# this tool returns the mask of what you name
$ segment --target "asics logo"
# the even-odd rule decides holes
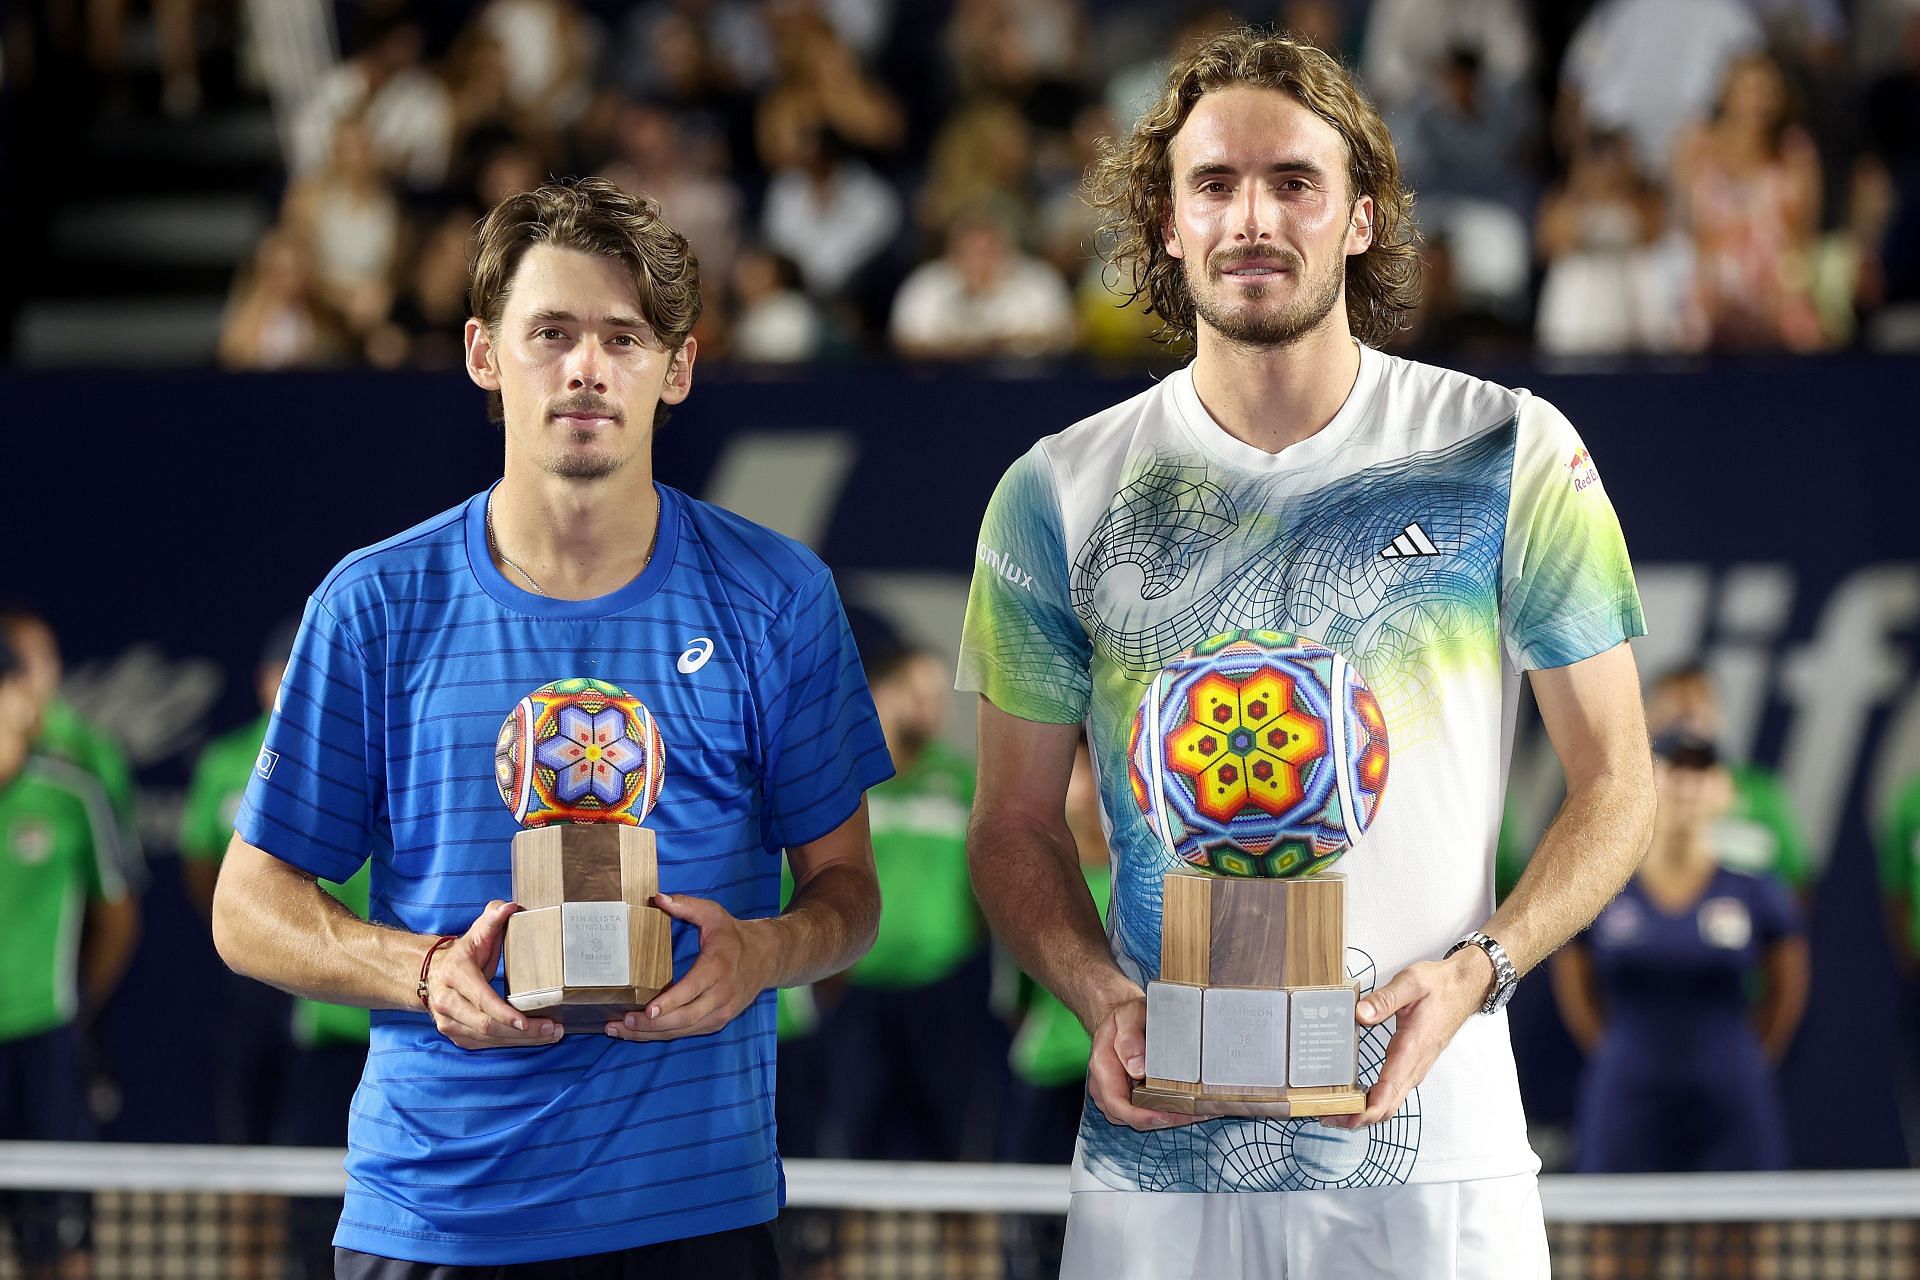
[[[709,638],[703,636],[695,638],[677,660],[677,670],[684,675],[690,675],[698,671],[709,661],[714,649],[714,642]]]

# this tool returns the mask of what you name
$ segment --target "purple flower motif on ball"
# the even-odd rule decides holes
[[[589,790],[605,804],[612,806],[624,798],[626,775],[644,761],[644,753],[625,737],[626,719],[623,710],[611,706],[594,715],[576,706],[560,708],[558,734],[539,745],[536,755],[540,764],[556,770],[556,794],[566,804],[576,804]]]

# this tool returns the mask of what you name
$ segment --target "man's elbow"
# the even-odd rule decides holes
[[[249,908],[248,867],[243,865],[250,850],[242,851],[237,838],[221,867],[213,889],[210,914],[212,938],[218,956],[234,972],[255,977],[249,963],[253,951],[251,929],[257,913]]]
[[[244,941],[241,935],[242,914],[234,900],[237,895],[231,886],[231,878],[223,874],[215,885],[211,906],[211,930],[216,953],[229,968],[240,973],[246,972],[242,959],[244,952]]]

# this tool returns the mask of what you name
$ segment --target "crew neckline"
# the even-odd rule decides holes
[[[1383,377],[1385,356],[1357,340],[1359,368],[1346,400],[1326,426],[1308,438],[1273,453],[1236,438],[1215,419],[1200,400],[1195,386],[1191,361],[1167,378],[1178,418],[1199,445],[1221,459],[1243,469],[1262,471],[1295,470],[1319,461],[1343,444],[1363,417]]]
[[[523,614],[553,618],[587,618],[612,616],[628,611],[654,595],[667,576],[676,557],[681,523],[680,508],[668,489],[656,480],[654,486],[658,500],[659,528],[653,555],[639,574],[620,588],[598,597],[570,600],[540,595],[519,586],[505,576],[493,562],[486,536],[486,509],[499,480],[469,500],[464,515],[466,549],[471,570],[487,595],[504,607]]]

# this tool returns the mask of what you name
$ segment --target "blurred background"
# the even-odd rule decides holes
[[[200,907],[224,835],[220,751],[243,783],[275,635],[338,557],[451,505],[498,475],[500,440],[459,368],[469,232],[492,201],[555,175],[598,173],[658,201],[699,253],[706,303],[695,392],[657,442],[659,477],[806,540],[833,566],[855,614],[895,748],[914,760],[895,833],[876,802],[876,847],[892,908],[879,961],[784,1011],[782,1137],[792,1156],[1065,1160],[1085,1054],[1043,999],[994,957],[956,870],[970,784],[971,706],[946,694],[979,516],[998,474],[1035,439],[1128,395],[1184,359],[1114,287],[1077,186],[1098,139],[1129,129],[1181,47],[1233,21],[1277,22],[1352,65],[1392,126],[1425,237],[1422,305],[1392,349],[1545,394],[1581,428],[1627,531],[1653,633],[1637,645],[1656,725],[1708,740],[1718,785],[1674,840],[1772,888],[1739,945],[1724,918],[1701,922],[1694,946],[1730,954],[1734,996],[1772,1066],[1779,1162],[1797,1169],[1904,1168],[1920,1155],[1920,1009],[1913,972],[1920,876],[1920,544],[1912,480],[1920,347],[1920,0],[1314,0],[1229,6],[1073,0],[11,0],[0,21],[0,600],[13,645],[38,662],[36,747],[91,766],[114,804],[138,931],[121,978],[81,1004],[96,1132],[125,1141],[333,1141],[274,1121],[314,1045],[354,1042],[223,980]],[[1549,1170],[1596,1169],[1580,1110],[1635,1104],[1591,1083],[1609,1015],[1644,994],[1616,936],[1594,936],[1573,968],[1522,983],[1512,1019],[1534,1141]],[[1561,795],[1556,762],[1529,709],[1517,737],[1500,866],[1509,886]],[[1649,1158],[1701,1169],[1718,1120]],[[964,1056],[938,1052],[914,1009],[966,1030]],[[860,1044],[857,1089],[824,1046]],[[1097,825],[1082,847],[1098,892]]]

